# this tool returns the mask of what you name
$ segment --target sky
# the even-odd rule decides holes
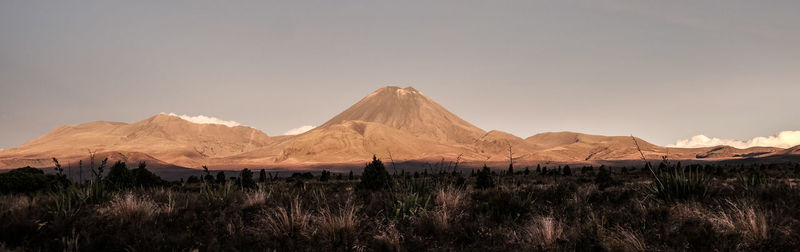
[[[320,125],[381,86],[413,86],[454,113],[485,130],[499,129],[523,137],[547,131],[570,131],[607,135],[634,135],[660,145],[691,146],[706,143],[766,143],[800,141],[800,45],[800,1],[633,1],[611,0],[583,1],[118,1],[7,1],[0,1],[0,149],[17,146],[59,126],[100,120],[134,122],[162,113],[211,118],[257,128],[270,135],[281,135],[301,127]]]

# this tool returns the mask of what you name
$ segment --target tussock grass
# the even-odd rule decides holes
[[[560,240],[565,240],[563,224],[552,217],[546,217],[540,216],[535,218],[525,226],[525,233],[527,236],[527,241],[544,249],[551,249],[555,247],[556,243]]]
[[[462,207],[463,201],[466,196],[465,190],[451,186],[440,188],[435,195],[435,200],[436,206],[430,213],[435,224],[436,229],[440,231],[448,230],[450,227],[452,222],[463,213]]]
[[[743,243],[750,245],[759,243],[768,240],[769,231],[769,225],[767,221],[767,212],[748,202],[735,202],[727,200],[721,211],[710,215],[710,220],[719,228],[723,231],[735,232],[741,235]]]
[[[126,193],[121,193],[114,196],[107,206],[103,207],[98,210],[100,214],[122,220],[151,220],[160,212],[159,205],[147,196],[139,196],[131,192],[124,192]]]
[[[11,212],[16,211],[38,207],[40,201],[36,197],[32,197],[27,195],[5,195],[0,197],[0,212]]]
[[[377,233],[372,238],[371,246],[375,251],[379,251],[396,252],[403,251],[401,243],[402,236],[397,228],[395,223],[390,223],[385,225],[378,225],[378,228],[376,228]]]
[[[271,196],[272,195],[272,191],[266,188],[261,188],[252,190],[245,193],[245,197],[243,207],[251,207],[255,206],[264,205]]]
[[[632,252],[637,251],[647,251],[647,246],[644,239],[642,235],[635,231],[631,229],[618,226],[613,229],[608,231],[608,233],[605,238],[606,242],[606,247],[613,251],[628,251]]]
[[[279,206],[266,212],[263,220],[263,224],[267,232],[273,236],[285,239],[293,239],[309,237],[311,229],[311,214],[304,209],[299,198],[295,198],[288,207]]]
[[[321,237],[332,249],[341,248],[352,248],[355,244],[357,236],[357,227],[360,221],[359,217],[356,215],[358,210],[357,207],[350,202],[346,202],[344,206],[336,210],[329,207],[326,207],[320,210],[319,216],[315,218],[315,222],[317,230]]]

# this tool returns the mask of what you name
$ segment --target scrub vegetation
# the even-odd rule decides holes
[[[264,171],[242,170],[239,174],[211,173],[181,181],[163,181],[140,164],[137,169],[128,169],[125,163],[112,164],[108,173],[83,182],[71,181],[59,173],[49,175],[33,168],[24,168],[0,174],[0,250],[39,251],[197,250],[202,251],[373,251],[486,250],[495,251],[524,250],[661,251],[666,250],[739,251],[766,250],[790,251],[800,247],[800,189],[797,183],[800,176],[800,164],[748,165],[681,165],[664,162],[656,167],[576,167],[545,165],[534,167],[491,167],[430,170],[408,174],[401,166],[387,171],[380,159],[373,159],[365,168],[364,175],[332,173],[301,173],[280,177]]]

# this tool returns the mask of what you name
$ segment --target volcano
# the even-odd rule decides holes
[[[391,155],[393,159],[410,160],[430,158],[453,157],[463,153],[471,153],[472,146],[486,132],[481,129],[460,118],[417,90],[411,87],[403,88],[391,86],[378,89],[319,127],[300,135],[294,137],[279,145],[280,153],[274,160],[278,162],[294,163],[313,162],[349,162],[360,161],[373,155],[384,157]]]

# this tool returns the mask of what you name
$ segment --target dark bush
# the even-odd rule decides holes
[[[523,192],[517,191],[511,191],[499,189],[487,189],[474,194],[472,199],[474,203],[476,214],[487,214],[493,222],[498,223],[504,223],[517,220],[521,218],[527,218],[531,208],[531,198]]]
[[[30,167],[25,167],[12,170],[6,173],[0,174],[0,193],[29,193],[49,189],[53,189],[67,184],[69,182],[59,177],[59,176],[44,174],[44,172],[38,169]]]
[[[391,189],[392,185],[392,180],[391,176],[386,169],[382,162],[373,155],[373,161],[365,167],[359,184],[359,188],[363,189],[372,190],[378,190]]]
[[[246,168],[240,172],[240,182],[242,187],[245,188],[254,188],[256,187],[256,183],[254,179],[253,178],[253,172]]]
[[[599,170],[595,179],[595,182],[598,187],[598,189],[602,190],[613,185],[617,184],[617,183],[613,178],[611,175],[610,171],[604,166],[600,166]]]
[[[265,183],[267,180],[267,175],[265,170],[263,169],[261,169],[259,173],[259,175],[258,182],[263,183]]]
[[[191,184],[199,183],[200,181],[200,179],[196,176],[192,175],[187,178],[186,183]]]
[[[106,184],[111,188],[119,190],[129,188],[133,185],[133,178],[131,174],[130,170],[127,169],[125,162],[117,161],[111,168],[108,174],[105,178]]]
[[[157,175],[153,173],[146,169],[146,162],[140,162],[138,168],[131,170],[131,174],[133,178],[133,182],[134,186],[148,188],[158,186],[164,184],[164,181]],[[193,177],[195,181],[189,183],[197,183],[197,177],[191,176],[189,178],[190,181]]]
[[[563,169],[563,175],[566,176],[571,176],[572,174],[571,169],[569,165],[566,165]]]
[[[216,176],[216,183],[222,184],[226,183],[226,177],[223,171],[219,171]]]
[[[480,189],[484,189],[491,188],[495,186],[494,180],[492,176],[491,170],[484,164],[483,168],[477,173],[476,182],[476,188]]]
[[[292,174],[290,178],[296,180],[308,180],[313,179],[314,176],[313,175],[311,172],[299,173],[296,172]]]
[[[326,170],[323,170],[321,173],[320,178],[319,176],[319,181],[324,182],[330,180],[331,174],[331,172]]]

